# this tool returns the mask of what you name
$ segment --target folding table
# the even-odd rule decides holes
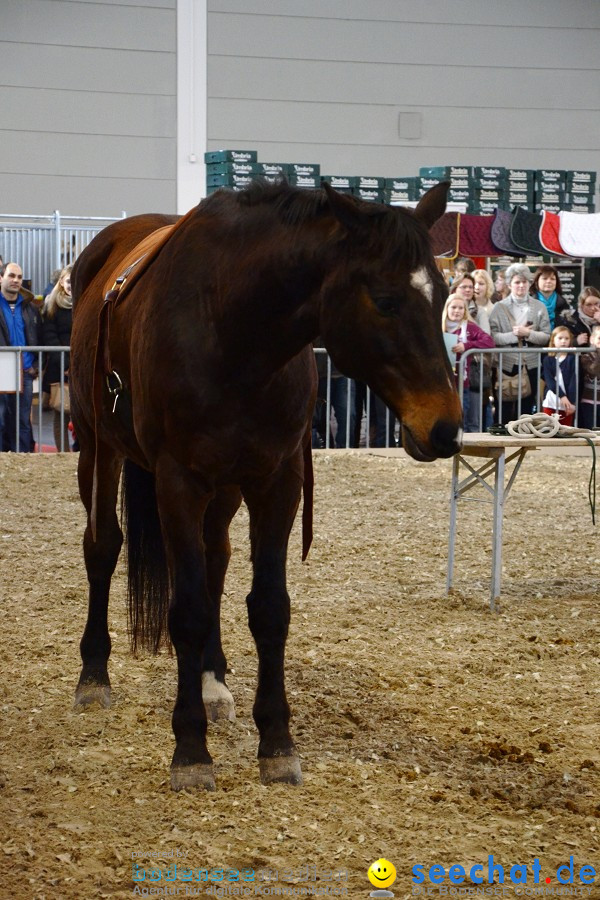
[[[453,582],[458,501],[475,486],[479,485],[490,495],[488,501],[492,506],[492,563],[490,605],[493,611],[500,594],[502,558],[502,541],[504,508],[522,463],[528,451],[548,447],[558,447],[589,446],[588,441],[582,437],[548,438],[534,438],[492,435],[485,433],[464,434],[463,449],[453,458],[446,593],[450,592]],[[466,457],[474,457],[484,460],[481,464],[469,462]],[[461,481],[459,475],[462,466],[468,473]],[[510,474],[506,467],[512,461],[514,466]],[[600,447],[600,438],[593,443]]]

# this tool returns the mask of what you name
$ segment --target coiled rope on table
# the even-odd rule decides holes
[[[588,487],[588,497],[590,505],[593,525],[595,525],[596,487],[596,449],[594,439],[600,438],[600,431],[562,425],[559,421],[558,415],[549,415],[545,413],[522,414],[518,419],[499,426],[492,426],[487,430],[491,434],[504,436],[509,435],[522,438],[558,438],[579,437],[587,441],[592,451],[592,465]]]

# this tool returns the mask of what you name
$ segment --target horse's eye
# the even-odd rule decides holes
[[[387,296],[373,298],[375,304],[380,314],[384,316],[395,316],[399,314],[398,302],[397,299]]]

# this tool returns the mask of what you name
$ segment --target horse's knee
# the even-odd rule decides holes
[[[214,623],[214,617],[207,604],[203,609],[195,602],[188,602],[184,599],[175,597],[169,607],[167,620],[170,638],[174,646],[186,644],[196,647],[204,647]]]
[[[268,642],[279,643],[286,640],[290,622],[290,599],[286,590],[279,590],[265,594],[254,590],[247,596],[248,620],[250,629],[257,643],[261,643],[265,636],[268,636]]]
[[[98,531],[94,541],[91,529],[88,525],[85,531],[83,544],[84,556],[87,571],[90,578],[111,576],[116,566],[123,542],[123,534],[116,521],[114,527],[103,528]]]

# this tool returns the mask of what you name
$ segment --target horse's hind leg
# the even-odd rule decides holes
[[[178,687],[172,722],[176,745],[171,765],[171,785],[174,790],[193,787],[215,788],[212,760],[206,744],[207,719],[202,697],[202,655],[215,617],[208,588],[202,529],[203,518],[212,495],[191,472],[167,454],[159,459],[155,470],[157,502],[169,568],[172,595],[168,617],[169,633],[177,655],[178,671]]]
[[[302,487],[302,455],[282,466],[278,475],[266,484],[243,486],[243,493],[249,509],[253,570],[252,588],[247,600],[249,623],[257,648],[258,658],[258,683],[253,713],[260,737],[258,755],[261,780],[264,784],[275,782],[302,784],[300,763],[289,730],[290,711],[285,692],[284,679],[284,655],[290,617],[290,601],[286,586],[286,561],[289,536],[298,506]]]
[[[93,538],[91,523],[95,451],[91,434],[82,434],[78,429],[78,438],[81,446],[78,467],[78,475],[80,495],[87,512],[87,522],[83,542],[84,556],[89,586],[88,618],[80,644],[80,651],[83,665],[75,697],[75,707],[84,707],[96,701],[106,708],[110,705],[110,685],[107,666],[111,648],[107,619],[110,584],[122,544],[122,533],[117,519],[116,506],[121,464],[121,459],[111,448],[99,443],[98,452],[96,497],[96,539]]]
[[[225,675],[227,665],[221,642],[220,609],[225,577],[231,553],[228,530],[230,522],[241,504],[241,493],[239,488],[231,486],[219,490],[207,509],[205,516],[203,529],[207,571],[207,584],[215,615],[204,651],[202,679],[202,694],[207,717],[211,722],[221,718],[235,721],[235,711],[233,698],[225,682]]]

